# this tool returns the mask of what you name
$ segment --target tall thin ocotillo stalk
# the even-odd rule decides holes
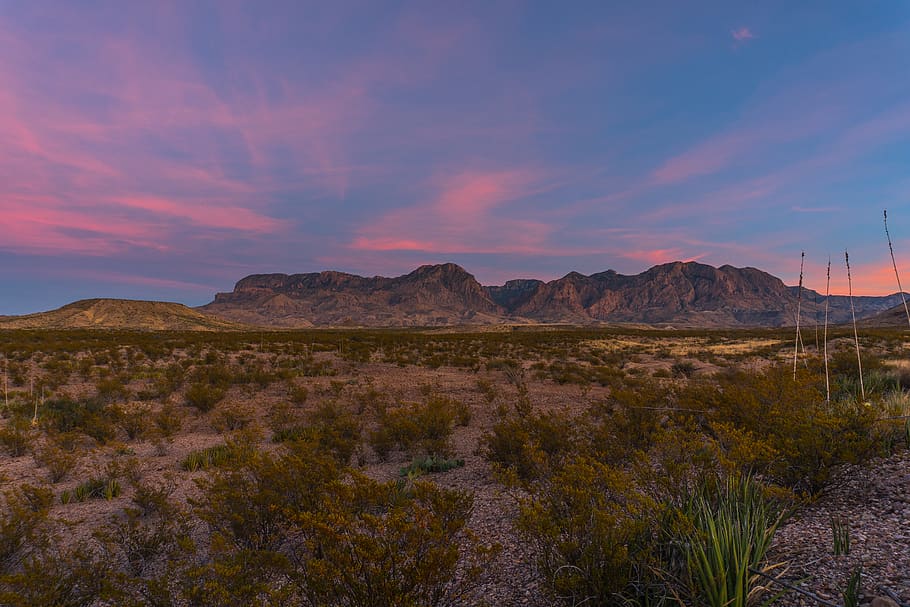
[[[889,249],[901,298],[904,306],[908,321],[908,325],[910,325],[910,311],[901,284],[893,250],[892,243],[888,229],[887,222],[887,210],[883,210],[885,231],[888,242]]]
[[[830,402],[830,389],[829,372],[827,348],[827,339],[828,317],[830,294],[830,280],[831,260],[829,255],[827,270],[826,296],[825,303],[824,328],[824,334],[823,338],[824,342],[824,360],[826,384],[826,402]]]
[[[852,295],[852,280],[851,276],[848,252],[845,249],[845,259],[847,271],[849,296],[854,334],[856,351],[858,363],[859,377],[861,392],[861,397],[864,402],[865,400],[865,395],[860,350],[855,314],[855,310]]]
[[[794,352],[793,371],[794,381],[796,380],[798,359],[799,348],[801,340],[800,327],[801,305],[801,297],[803,286],[803,276],[805,252],[801,251],[801,261],[799,282],[798,291],[797,311],[796,316],[796,336]]]
[[[818,315],[818,292],[814,290],[814,314],[815,334],[816,356],[820,350],[819,338]]]
[[[39,402],[37,394],[34,396],[35,400],[34,415],[31,424],[36,427],[38,423],[38,408]],[[44,388],[42,385],[41,400],[43,406],[44,394]]]

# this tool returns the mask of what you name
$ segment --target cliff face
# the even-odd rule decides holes
[[[253,275],[240,280],[231,293],[220,293],[202,310],[232,320],[256,324],[288,327],[318,325],[396,326],[439,325],[466,323],[487,323],[500,321],[507,312],[494,302],[474,277],[454,263],[421,267],[406,275],[394,278],[376,277],[368,278],[337,272],[326,272],[289,275],[279,274]]]
[[[743,326],[783,326],[795,323],[798,288],[785,286],[781,280],[756,268],[714,267],[693,262],[658,265],[638,275],[624,276],[611,270],[587,276],[574,272],[551,282],[528,279],[511,280],[500,286],[481,286],[473,276],[454,263],[423,266],[408,274],[394,278],[376,277],[369,278],[337,272],[251,275],[239,281],[231,293],[220,293],[202,310],[234,321],[271,326],[351,325],[366,326],[402,326],[503,323],[512,322],[564,322],[573,323],[626,322],[704,327]],[[885,297],[858,297],[853,299],[860,319],[887,309],[900,301],[899,293]],[[823,313],[826,298],[804,288],[801,305],[802,322],[811,323]],[[829,322],[837,323],[849,321],[849,299],[841,295],[829,298]]]

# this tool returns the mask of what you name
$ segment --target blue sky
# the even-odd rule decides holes
[[[368,275],[398,275],[424,263],[455,261],[489,285],[514,277],[556,278],[570,271],[638,273],[654,264],[678,260],[760,267],[793,284],[798,280],[800,250],[806,250],[806,284],[823,292],[827,257],[833,256],[832,289],[846,291],[843,250],[849,248],[857,293],[882,294],[897,290],[882,227],[882,209],[886,208],[900,268],[910,280],[910,6],[904,2],[820,3],[393,2],[335,3],[279,2],[4,2],[0,10],[0,314],[26,313],[97,295],[172,300],[198,306],[249,273],[339,270]]]

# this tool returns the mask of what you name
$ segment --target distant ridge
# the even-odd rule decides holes
[[[587,276],[574,272],[550,282],[528,279],[511,280],[500,286],[482,286],[468,271],[453,263],[421,266],[409,274],[393,278],[379,277],[368,278],[334,271],[300,274],[254,274],[241,279],[231,293],[218,293],[213,301],[198,310],[232,321],[277,327],[342,326],[429,326],[510,323],[568,323],[583,324],[616,323],[658,324],[685,327],[777,327],[795,324],[798,288],[786,286],[779,278],[755,268],[715,267],[694,262],[675,262],[655,266],[640,274],[628,276],[609,270]],[[882,297],[854,297],[858,318],[870,317],[900,303],[900,293]],[[803,323],[821,322],[825,297],[804,288],[801,307]],[[849,321],[849,300],[846,296],[830,296],[829,320],[833,325]]]
[[[197,331],[236,330],[244,328],[241,324],[211,316],[178,303],[99,298],[81,300],[51,311],[19,316],[0,316],[0,329],[93,329],[98,328],[128,330],[176,330]]]

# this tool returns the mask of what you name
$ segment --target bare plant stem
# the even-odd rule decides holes
[[[824,333],[823,337],[824,345],[824,360],[826,384],[826,402],[830,402],[830,391],[829,368],[828,363],[827,340],[828,317],[830,294],[830,280],[831,260],[829,255],[827,270],[827,276],[824,323]]]
[[[805,252],[801,251],[801,262],[797,301],[796,324],[796,336],[794,352],[793,370],[794,382],[796,379],[799,348],[801,340],[800,327],[801,305],[801,298],[803,286],[803,276]]]
[[[883,210],[885,231],[888,242],[889,249],[896,278],[903,305],[907,316],[908,326],[910,326],[910,308],[909,308],[902,288],[896,263],[891,239],[887,224],[887,210]]]
[[[815,330],[815,334],[816,356],[820,349],[819,345],[818,307],[818,293],[819,292],[815,291],[814,300],[814,312]]]
[[[849,260],[849,254],[845,249],[845,259],[847,271],[849,296],[851,308],[852,321],[853,325],[856,351],[858,364],[860,388],[861,388],[861,397],[864,402],[865,400],[865,396],[860,349],[858,338],[854,304],[852,294],[852,281]]]

